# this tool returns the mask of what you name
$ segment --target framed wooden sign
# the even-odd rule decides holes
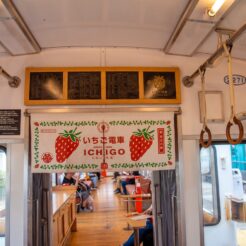
[[[143,77],[144,83],[144,98],[149,99],[176,99],[176,87],[175,83],[173,83],[175,80],[175,72],[145,72],[143,73],[144,79]]]
[[[101,73],[99,72],[68,72],[68,100],[72,100],[76,99],[78,100],[89,99],[101,99]]]
[[[130,67],[96,67],[68,68],[26,68],[25,98],[25,105],[42,105],[97,104],[177,104],[181,103],[180,86],[180,77],[178,68]]]
[[[132,72],[124,71],[120,71],[122,72],[117,71],[111,72],[113,71],[107,71],[106,74],[106,99],[139,99],[139,76],[138,71],[130,71]]]
[[[39,72],[34,72],[30,74],[30,85],[29,96],[30,100],[53,100],[62,99],[63,95],[62,96],[63,86],[63,73],[61,72],[45,72],[47,73]]]

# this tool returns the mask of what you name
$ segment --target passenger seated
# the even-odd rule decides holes
[[[139,171],[134,171],[128,175],[130,176],[134,176],[134,177],[128,178],[127,178],[124,180],[120,180],[120,184],[118,182],[118,186],[114,192],[115,194],[120,193],[121,193],[120,185],[121,186],[122,186],[123,194],[126,195],[127,195],[126,185],[131,184],[135,184],[135,175],[136,176],[140,176],[140,175]]]
[[[128,176],[129,174],[130,173],[122,172],[120,175],[119,172],[117,176],[116,177],[116,189],[114,191],[115,194],[120,193],[121,193],[121,186],[122,180],[122,176]]]
[[[101,173],[99,172],[95,172],[96,176],[97,174],[98,180],[99,182],[101,178]]]
[[[113,178],[116,182],[117,177],[121,175],[120,174],[119,172],[114,172],[113,174]]]
[[[154,246],[153,233],[153,225],[152,218],[148,219],[147,218],[146,225],[144,228],[140,228],[139,231],[139,242],[140,244],[143,243],[143,246]],[[134,233],[132,233],[130,237],[128,239],[123,245],[124,246],[134,246]],[[142,214],[145,214],[152,215],[152,205]]]
[[[81,208],[84,209],[88,209],[92,212],[94,209],[93,203],[93,199],[90,194],[90,188],[82,181],[84,180],[79,180],[79,175],[78,173],[75,177],[75,173],[65,173],[65,175],[62,184],[65,185],[75,185],[77,188],[77,197],[78,195],[81,199]]]
[[[98,178],[97,174],[93,172],[89,172],[88,175],[93,184],[93,188],[96,189],[97,187]]]
[[[65,173],[64,176],[62,183],[64,185],[75,185],[77,188],[79,180],[79,175],[76,179],[72,176],[76,173]]]

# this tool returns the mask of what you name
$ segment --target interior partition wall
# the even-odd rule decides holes
[[[176,166],[175,170],[153,171],[153,200],[154,204],[153,208],[155,221],[154,225],[155,231],[154,229],[155,246],[185,246],[186,244],[185,230],[184,207],[184,201],[183,180],[183,170],[182,166],[183,162],[182,153],[182,146],[180,137],[181,135],[181,115],[175,115],[176,122],[175,127],[176,125],[175,133],[176,131]]]
[[[31,221],[32,229],[32,236],[31,241],[34,243],[31,245],[47,245],[47,246],[51,245],[51,230],[52,232],[51,223],[52,218],[51,193],[51,174],[32,174],[32,184],[33,184],[31,204],[32,208],[32,223]]]
[[[51,239],[52,231],[51,224],[52,226],[52,183],[51,174],[36,174],[31,173],[31,161],[30,143],[31,145],[30,136],[30,117],[26,114],[25,139],[25,158],[27,173],[26,172],[27,181],[26,186],[27,184],[27,202],[26,206],[28,211],[25,211],[26,219],[24,227],[25,227],[24,245],[34,246],[48,246],[52,245]]]
[[[177,212],[177,203],[176,197],[177,199],[176,186],[176,174],[175,170],[165,171],[154,171],[153,175],[155,195],[154,203],[155,233],[155,245],[172,246],[179,245],[178,236]]]
[[[180,160],[180,149],[181,123],[180,108],[175,107],[165,108],[129,108],[123,107],[121,108],[104,108],[82,109],[47,109],[27,110],[26,115],[25,148],[27,153],[28,175],[28,213],[27,226],[28,232],[26,240],[28,245],[47,245],[47,246],[51,245],[51,236],[52,230],[51,226],[52,212],[51,206],[52,202],[51,183],[51,174],[31,174],[30,148],[30,118],[32,114],[47,113],[47,114],[64,113],[76,113],[80,114],[86,112],[98,112],[96,113],[111,112],[175,112],[175,121],[176,165],[176,170],[155,171],[153,175],[153,200],[154,225],[155,233],[154,237],[156,246],[185,246],[185,235],[184,208],[182,193],[182,164]]]

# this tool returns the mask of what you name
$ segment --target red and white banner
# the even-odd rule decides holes
[[[31,138],[32,160],[32,172],[42,173],[53,172],[84,171],[82,172],[95,171],[99,171],[104,168],[110,171],[133,170],[141,170],[145,169],[152,170],[175,169],[175,148],[174,125],[174,114],[161,112],[126,112],[116,113],[112,112],[110,113],[90,113],[72,114],[68,113],[62,114],[35,114],[31,116]]]

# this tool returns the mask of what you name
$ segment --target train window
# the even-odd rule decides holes
[[[219,222],[220,218],[219,200],[218,187],[217,171],[216,162],[216,158],[215,151],[214,147],[210,147],[208,148],[201,148],[200,153],[201,176],[202,184],[202,191],[203,213],[203,217],[204,225],[215,225]]]
[[[6,164],[6,148],[2,146],[0,146],[0,245],[4,245],[5,239],[5,217],[6,211],[5,213],[6,205]]]

